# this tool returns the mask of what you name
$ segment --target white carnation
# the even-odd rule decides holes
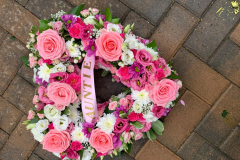
[[[49,82],[50,75],[52,72],[53,71],[49,68],[48,67],[45,62],[44,64],[43,62],[42,66],[39,67],[39,73],[38,71],[39,78],[40,78],[45,81],[48,82]]]
[[[143,109],[143,103],[140,101],[134,101],[133,105],[132,106],[134,112],[137,113],[142,113]]]
[[[45,106],[44,109],[44,113],[46,117],[50,122],[53,121],[61,115],[61,111],[57,110],[54,106],[55,105],[51,105],[49,104]]]
[[[67,68],[66,67],[63,63],[60,63],[56,65],[51,69],[51,73],[62,72],[66,72]]]
[[[99,122],[97,123],[97,127],[98,127],[103,131],[108,134],[112,133],[112,131],[113,131],[116,120],[116,119],[115,115],[111,113],[112,114],[104,114],[104,116],[100,118]]]
[[[39,132],[43,132],[44,131],[48,128],[49,123],[50,122],[46,119],[42,120],[39,120],[36,124],[36,128]]]
[[[97,23],[94,21],[95,17],[93,16],[88,16],[88,17],[84,19],[84,23],[88,25],[88,24],[95,25]]]
[[[80,52],[79,48],[73,46],[73,41],[67,41],[66,44],[66,48],[69,52],[70,57],[77,57],[81,56],[81,50]]]
[[[120,35],[122,32],[122,31],[120,27],[118,26],[120,25],[109,23],[107,26],[107,31],[110,32],[110,31],[119,33]]]
[[[60,116],[53,121],[53,125],[54,127],[57,131],[61,131],[66,130],[69,124],[70,122],[71,124],[71,120],[66,116],[68,115],[64,115]]]
[[[121,58],[124,63],[124,65],[132,65],[134,62],[134,55],[132,51],[130,50],[128,50],[124,52],[123,53],[121,57]]]
[[[82,131],[82,125],[78,126],[75,126],[75,127],[71,134],[71,140],[74,141],[78,141],[82,143],[84,143],[88,141],[88,139],[84,134]]]
[[[90,160],[92,156],[91,149],[92,148],[87,148],[89,149],[85,149],[83,153],[82,160]]]
[[[151,99],[149,97],[149,92],[148,92],[144,89],[140,91],[134,90],[132,88],[132,92],[131,95],[133,99],[142,103],[145,105],[149,103],[150,101],[151,103]]]
[[[149,123],[154,122],[158,120],[158,118],[154,116],[154,114],[150,111],[149,111],[145,114],[143,114],[143,118],[144,118],[147,120],[145,121]]]
[[[70,113],[68,117],[70,118],[73,123],[77,123],[80,118],[80,114],[79,111],[75,108],[71,106],[70,108],[69,106],[69,109]]]
[[[124,43],[127,43],[130,49],[138,49],[138,43],[139,43],[135,36],[136,35],[131,34],[127,34],[125,35],[125,39]]]
[[[42,140],[43,140],[45,135],[37,130],[38,129],[34,128],[31,130],[31,132],[33,135],[35,140],[40,141],[38,142],[42,142]]]

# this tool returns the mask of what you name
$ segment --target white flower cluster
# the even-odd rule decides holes
[[[62,15],[63,15],[67,12],[65,12],[62,10],[60,11],[55,14],[51,14],[51,18],[55,19],[56,21],[60,19]]]
[[[114,114],[105,114],[104,112],[104,116],[100,118],[99,122],[97,123],[97,127],[98,127],[103,131],[108,134],[112,133],[112,131],[113,131],[116,120],[116,118]]]

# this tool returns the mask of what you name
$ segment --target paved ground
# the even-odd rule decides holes
[[[30,132],[25,130],[25,126],[22,124],[30,107],[35,87],[31,80],[33,72],[22,64],[19,57],[30,54],[25,47],[31,25],[38,25],[38,19],[48,18],[50,14],[62,9],[68,11],[74,6],[85,3],[87,7],[98,7],[102,9],[109,6],[115,16],[121,17],[122,24],[135,23],[134,32],[143,37],[156,40],[164,58],[168,60],[173,59],[174,67],[178,72],[183,81],[184,87],[181,91],[181,99],[185,100],[186,106],[177,104],[164,121],[166,130],[163,135],[153,142],[142,140],[135,143],[130,155],[125,154],[122,159],[153,160],[177,160],[181,159],[198,160],[214,160],[231,159],[240,160],[240,62],[240,27],[239,20],[240,14],[234,16],[230,0],[116,0],[19,0],[0,0],[0,67],[1,71],[0,78],[0,160],[20,160],[24,159],[37,160],[56,160],[55,156],[41,149],[40,145],[34,140]],[[102,101],[110,98],[110,93],[106,93],[106,88],[115,87],[111,94],[120,92],[121,85],[109,84],[110,76],[104,80],[97,80],[97,95]],[[222,6],[224,10],[216,13]],[[14,41],[10,37],[17,37]],[[96,76],[101,75],[97,71]]]

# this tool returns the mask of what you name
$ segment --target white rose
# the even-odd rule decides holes
[[[122,57],[121,55],[122,60],[124,63],[124,65],[132,65],[134,61],[134,55],[132,51],[130,50],[126,50],[128,51],[123,52]]]
[[[42,120],[39,120],[36,124],[36,128],[39,132],[43,132],[44,131],[48,128],[49,123],[50,122],[46,119]]]
[[[120,35],[122,32],[122,31],[120,27],[118,27],[120,26],[115,24],[109,23],[107,26],[107,31],[110,32],[110,31],[119,33]]]
[[[93,20],[95,19],[94,16],[90,16],[84,19],[84,23],[88,24],[86,25],[90,24],[95,25],[97,23]]]
[[[67,68],[66,67],[63,63],[60,63],[56,65],[51,69],[52,73],[61,72],[66,72]]]
[[[149,52],[153,57],[156,56],[158,56],[158,52],[155,51],[151,48],[147,48],[146,46],[145,50]]]
[[[50,122],[53,121],[61,115],[61,111],[60,111],[56,109],[55,109],[54,105],[51,105],[49,104],[45,106],[44,109],[44,113],[46,117]]]
[[[69,124],[70,122],[71,124],[71,120],[66,116],[68,115],[64,115],[60,116],[53,121],[53,125],[54,127],[57,131],[61,131],[66,130]]]
[[[143,106],[142,102],[138,101],[136,101],[134,102],[132,108],[133,106],[133,111],[136,113],[141,113],[143,110],[142,106]]]
[[[145,114],[143,114],[143,117],[146,121],[147,122],[149,123],[154,122],[158,120],[158,118],[154,116],[154,114],[150,111],[149,111]]]
[[[45,135],[44,134],[39,132],[36,128],[33,128],[31,131],[31,132],[33,135],[35,140],[38,140],[36,141],[42,142],[43,139]]]

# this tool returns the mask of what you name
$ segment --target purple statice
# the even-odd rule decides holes
[[[102,21],[105,21],[105,15],[97,14],[99,15],[95,15],[95,19],[99,21],[99,17],[101,17]]]
[[[120,139],[120,135],[119,134],[115,134],[112,138],[113,144],[113,146],[115,150],[119,149],[122,145],[122,141]]]
[[[163,116],[167,116],[167,114],[173,109],[169,108],[165,108],[165,112],[164,112]]]
[[[95,124],[94,123],[90,123],[84,122],[86,123],[82,123],[83,128],[82,131],[87,138],[90,138],[92,131],[94,128]]]
[[[65,23],[66,27],[68,28],[72,26],[73,24],[77,22],[77,18],[72,16],[74,15],[72,14],[69,15],[67,14],[63,15],[62,14],[61,18]]]
[[[93,55],[95,56],[96,54],[97,47],[95,43],[95,39],[93,39],[89,41],[89,45],[88,45],[84,48],[87,52],[87,56],[89,57]]]
[[[125,106],[121,105],[115,109],[117,110],[112,113],[117,117],[119,117],[119,115],[123,113],[127,113],[127,110],[123,107]]]
[[[37,84],[42,85],[46,87],[48,86],[48,84],[45,80],[44,82],[40,77],[39,79],[39,75],[37,75],[35,81],[35,83],[39,83]]]
[[[140,77],[140,75],[144,73],[144,67],[139,63],[135,61],[133,65],[129,67],[129,72],[131,76],[131,77],[135,78]]]

